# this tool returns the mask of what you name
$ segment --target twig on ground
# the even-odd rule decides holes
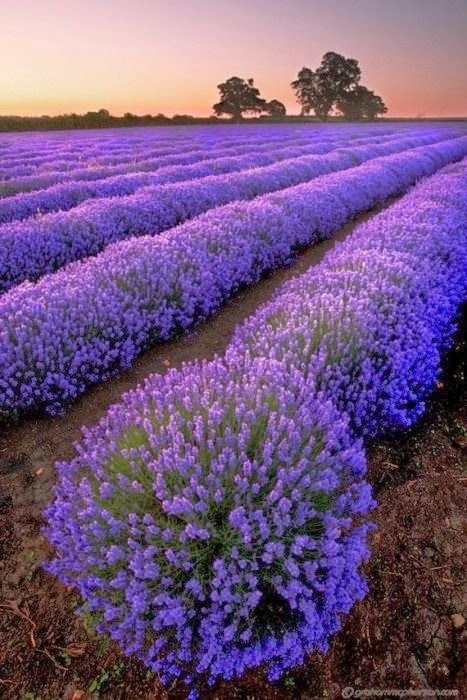
[[[15,601],[7,601],[3,604],[0,604],[0,608],[10,612],[24,620],[30,625],[30,630],[29,630],[31,646],[36,650],[37,646],[35,638],[34,633],[37,627],[35,623],[29,616],[29,610],[26,603],[27,613],[23,612]]]

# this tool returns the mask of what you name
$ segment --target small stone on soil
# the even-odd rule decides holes
[[[456,629],[460,629],[465,624],[465,620],[463,616],[459,613],[458,613],[451,615],[451,620],[453,625]]]

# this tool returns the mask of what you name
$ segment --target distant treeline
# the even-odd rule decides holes
[[[190,115],[176,115],[171,118],[160,114],[139,116],[135,115],[119,117],[113,116],[106,110],[100,110],[96,112],[88,112],[84,114],[67,114],[55,116],[26,117],[18,116],[0,116],[0,132],[11,132],[107,128],[118,127],[141,126],[205,125],[226,124],[235,124],[235,120],[215,117],[194,117]],[[321,121],[316,116],[290,115],[279,117],[271,117],[264,115],[259,117],[242,118],[242,123],[312,123]],[[428,119],[420,116],[412,118],[383,118],[385,122],[398,121],[465,121],[463,117],[437,118]],[[331,122],[347,122],[346,118],[339,116],[332,116],[327,120]]]
[[[8,116],[0,116],[0,132],[18,131],[30,131],[104,128],[138,126],[200,125],[237,123],[233,120],[214,116],[206,117],[196,117],[189,115],[176,115],[169,117],[162,114],[152,115],[148,114],[141,116],[127,113],[122,117],[113,116],[105,108],[95,112],[88,112],[84,114],[77,114],[73,113],[54,116],[43,115],[38,117]],[[272,117],[264,115],[257,117],[243,117],[240,121],[247,123],[314,122],[321,121],[316,117],[307,117],[296,115],[291,115],[279,117]],[[334,121],[346,121],[340,117],[335,117]]]
[[[58,130],[69,129],[88,129],[118,127],[125,127],[137,125],[160,125],[205,123],[222,121],[215,117],[202,119],[196,119],[189,115],[175,115],[172,119],[162,114],[153,115],[149,114],[142,116],[127,113],[122,117],[113,116],[107,109],[101,109],[97,111],[90,111],[84,114],[73,113],[54,116],[45,115],[36,117],[10,116],[0,116],[0,131]]]

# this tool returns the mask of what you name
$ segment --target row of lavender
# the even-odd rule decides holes
[[[41,133],[22,135],[16,134],[10,138],[4,134],[0,134],[0,154],[2,163],[6,165],[39,164],[49,162],[51,156],[58,160],[62,157],[75,156],[78,161],[87,156],[91,158],[133,153],[136,158],[144,151],[152,148],[179,147],[183,148],[191,143],[194,147],[202,146],[208,149],[221,144],[228,146],[247,142],[261,144],[293,139],[308,138],[315,135],[320,136],[362,132],[363,126],[345,124],[329,126],[330,125],[281,125],[275,129],[271,126],[237,127],[231,125],[214,128],[162,129],[153,127],[146,129],[134,129],[79,132],[68,133],[64,132]],[[401,125],[366,124],[364,129],[368,133],[392,133],[403,131],[409,132],[416,128],[427,128],[422,126],[407,125],[401,129]],[[443,128],[443,124],[435,124],[432,128]]]
[[[342,617],[367,590],[359,568],[367,552],[368,525],[360,519],[374,505],[365,477],[365,460],[360,438],[408,426],[419,416],[440,368],[440,354],[450,341],[458,306],[465,296],[467,264],[467,159],[418,186],[408,197],[357,229],[348,241],[336,246],[322,263],[287,285],[239,330],[224,357],[154,376],[112,408],[98,426],[86,432],[73,462],[60,465],[56,499],[47,512],[47,535],[59,553],[48,568],[68,584],[77,586],[99,631],[107,633],[128,653],[135,653],[167,683],[180,676],[194,690],[200,676],[211,682],[240,675],[248,668],[265,665],[272,680],[316,650],[326,650],[331,635],[340,627]]]
[[[284,160],[305,155],[322,154],[353,144],[380,142],[390,138],[401,138],[400,134],[369,136],[363,136],[359,133],[335,138],[324,137],[305,140],[294,140],[289,146],[284,138],[279,144],[270,144],[266,146],[252,146],[250,151],[242,155],[232,155],[226,148],[223,157],[200,160],[190,165],[163,165],[154,169],[108,176],[95,180],[76,180],[60,183],[36,191],[24,192],[0,199],[0,223],[20,220],[36,214],[44,214],[59,210],[68,210],[88,199],[104,197],[113,197],[131,194],[143,187],[187,180],[268,165]],[[439,134],[439,139],[457,136],[458,132],[429,132],[422,130],[408,134],[404,137],[415,139],[425,136]]]
[[[277,135],[267,132],[262,136],[256,130],[250,136],[232,135],[228,134],[221,128],[216,138],[208,139],[206,135],[196,137],[197,132],[193,132],[185,142],[170,142],[164,146],[166,155],[160,150],[155,158],[147,155],[148,145],[140,151],[132,149],[127,150],[127,161],[119,165],[99,165],[98,159],[92,158],[84,164],[80,161],[71,166],[71,171],[64,162],[57,170],[52,161],[42,173],[39,169],[33,174],[21,176],[15,175],[13,170],[3,175],[4,181],[0,183],[0,195],[6,196],[51,186],[61,182],[73,181],[78,179],[91,181],[130,172],[149,172],[164,166],[189,164],[226,155],[240,155],[255,150],[267,149],[281,144],[298,145],[316,140],[333,140],[361,134],[370,135],[410,134],[422,131],[426,133],[434,132],[460,135],[465,132],[465,128],[442,125],[429,128],[388,127],[380,125],[367,125],[363,128],[358,126],[341,125],[339,129],[327,130],[322,127],[315,127],[304,130],[285,129]],[[102,149],[104,159],[106,151],[104,143]]]
[[[114,149],[110,154],[107,148],[97,148],[91,153],[87,153],[85,158],[73,152],[38,156],[33,155],[24,159],[14,159],[2,158],[0,175],[7,180],[12,178],[64,170],[69,171],[87,167],[96,167],[110,165],[129,165],[133,166],[161,156],[182,153],[193,153],[200,152],[207,153],[211,150],[218,150],[222,147],[226,151],[256,147],[260,149],[287,141],[291,142],[298,141],[304,142],[317,137],[318,132],[299,139],[295,137],[287,137],[280,139],[274,137],[246,139],[239,138],[230,140],[226,139],[221,142],[215,142],[211,145],[201,142],[194,142],[190,139],[182,142],[170,142],[163,145],[157,144],[153,146],[147,144],[140,148],[130,146],[120,149]]]
[[[146,148],[173,144],[202,143],[208,147],[220,140],[226,143],[239,142],[255,139],[259,142],[270,141],[312,132],[324,133],[326,129],[325,125],[318,125],[301,127],[297,125],[290,126],[282,125],[277,128],[271,126],[247,128],[243,125],[239,127],[230,125],[226,128],[222,127],[216,129],[199,127],[177,128],[168,130],[155,127],[142,128],[108,129],[104,131],[40,132],[25,134],[0,134],[0,152],[5,159],[38,158],[58,153],[102,153],[106,151],[111,153],[126,150],[140,151]],[[385,129],[394,129],[394,126],[384,126]],[[347,131],[348,124],[341,127]],[[332,131],[328,126],[327,131]]]
[[[105,380],[131,365],[145,347],[179,333],[211,314],[242,285],[253,284],[266,271],[290,262],[296,249],[328,237],[353,217],[392,196],[403,192],[423,176],[431,174],[447,163],[462,158],[467,152],[467,138],[439,143],[376,159],[356,168],[330,175],[247,202],[239,202],[215,209],[160,236],[136,238],[114,244],[97,257],[72,264],[35,284],[25,283],[11,290],[0,299],[0,413],[6,419],[31,409],[55,413],[93,384]]]
[[[109,150],[109,144],[104,141],[85,154],[72,152],[37,155],[33,152],[23,158],[9,158],[3,153],[0,162],[0,178],[4,180],[2,187],[3,194],[8,194],[20,185],[27,186],[39,178],[70,178],[71,174],[83,172],[85,176],[92,176],[95,171],[101,171],[103,177],[107,174],[117,174],[132,170],[153,168],[159,157],[168,156],[206,156],[213,152],[225,151],[233,154],[247,152],[249,148],[263,149],[280,145],[306,143],[318,138],[331,140],[359,134],[362,130],[353,126],[344,126],[337,135],[320,127],[300,133],[285,130],[279,135],[267,132],[262,135],[256,131],[251,135],[240,135],[232,136],[223,132],[215,139],[200,138],[196,132],[191,136],[183,140],[174,139],[162,142],[149,135],[148,142],[140,145],[130,144]],[[365,128],[367,134],[383,135],[397,132],[394,127]],[[454,129],[446,127],[440,131]]]
[[[321,151],[332,151],[327,155],[311,155],[289,158],[272,165],[163,185],[146,187],[132,195],[99,199],[82,205],[70,211],[6,225],[0,227],[0,291],[5,291],[27,279],[35,280],[72,262],[98,253],[113,242],[137,236],[155,235],[216,207],[235,201],[254,199],[260,195],[290,187],[328,173],[348,169],[379,156],[400,152],[415,146],[426,145],[440,140],[440,134],[398,139],[332,150],[332,145],[321,147]],[[460,142],[467,143],[467,136],[460,137]],[[184,177],[182,167],[179,176]]]
[[[170,148],[166,155],[158,155],[154,157],[146,157],[143,153],[140,157],[130,156],[128,162],[118,165],[100,166],[93,161],[84,166],[79,163],[70,170],[60,168],[23,176],[11,176],[0,184],[0,195],[7,196],[13,196],[18,193],[31,191],[48,187],[58,183],[80,180],[90,181],[135,172],[151,172],[160,168],[172,165],[190,165],[198,162],[212,160],[227,155],[242,155],[258,149],[267,152],[270,148],[284,144],[295,145],[313,143],[318,139],[332,141],[336,139],[336,134],[324,134],[318,130],[305,134],[302,139],[297,137],[278,139],[258,143],[257,138],[233,140],[230,147],[223,142],[215,142],[211,147],[204,143],[194,147],[193,143],[189,142],[184,146],[180,145],[174,152]],[[342,134],[342,138],[350,137],[352,133],[362,133],[346,127]],[[461,133],[459,129],[447,131],[452,135]],[[446,129],[435,130],[445,134]]]
[[[79,180],[91,181],[133,172],[149,172],[172,165],[188,165],[205,160],[207,161],[221,157],[228,152],[232,155],[240,155],[248,153],[255,149],[269,149],[271,145],[263,147],[253,143],[235,144],[230,148],[220,144],[216,148],[195,147],[191,144],[176,149],[170,148],[163,153],[159,152],[154,156],[143,155],[139,160],[130,155],[128,161],[118,165],[101,165],[93,161],[86,165],[76,164],[80,167],[65,168],[58,163],[54,163],[55,168],[28,174],[11,173],[11,177],[7,177],[4,182],[0,183],[0,194],[7,196],[12,196],[18,193],[32,191],[63,182]]]

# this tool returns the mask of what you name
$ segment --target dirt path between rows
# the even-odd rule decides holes
[[[377,444],[370,452],[370,479],[375,486],[379,504],[374,518],[379,528],[372,540],[373,557],[366,567],[371,593],[347,618],[342,632],[336,635],[329,656],[313,655],[306,666],[287,676],[281,685],[271,686],[259,672],[204,693],[203,698],[283,698],[340,697],[342,687],[369,688],[462,688],[461,645],[464,633],[462,606],[463,561],[462,546],[463,477],[459,473],[465,457],[466,416],[461,407],[461,347],[459,343],[426,419],[413,432]],[[188,336],[157,346],[143,354],[131,370],[87,392],[63,417],[31,419],[2,433],[0,444],[0,697],[33,700],[96,698],[183,698],[180,688],[174,687],[168,695],[136,660],[123,658],[106,638],[94,636],[74,613],[80,602],[76,594],[42,571],[41,562],[51,551],[40,533],[42,510],[51,497],[54,480],[54,462],[73,456],[73,442],[79,438],[81,425],[93,425],[122,393],[132,388],[151,372],[163,372],[195,358],[209,358],[225,349],[235,327],[267,300],[279,285],[316,264],[335,243],[351,233],[356,224],[376,213],[382,206],[342,229],[335,237],[301,253],[292,268],[278,270],[253,287],[236,295],[214,316]]]

